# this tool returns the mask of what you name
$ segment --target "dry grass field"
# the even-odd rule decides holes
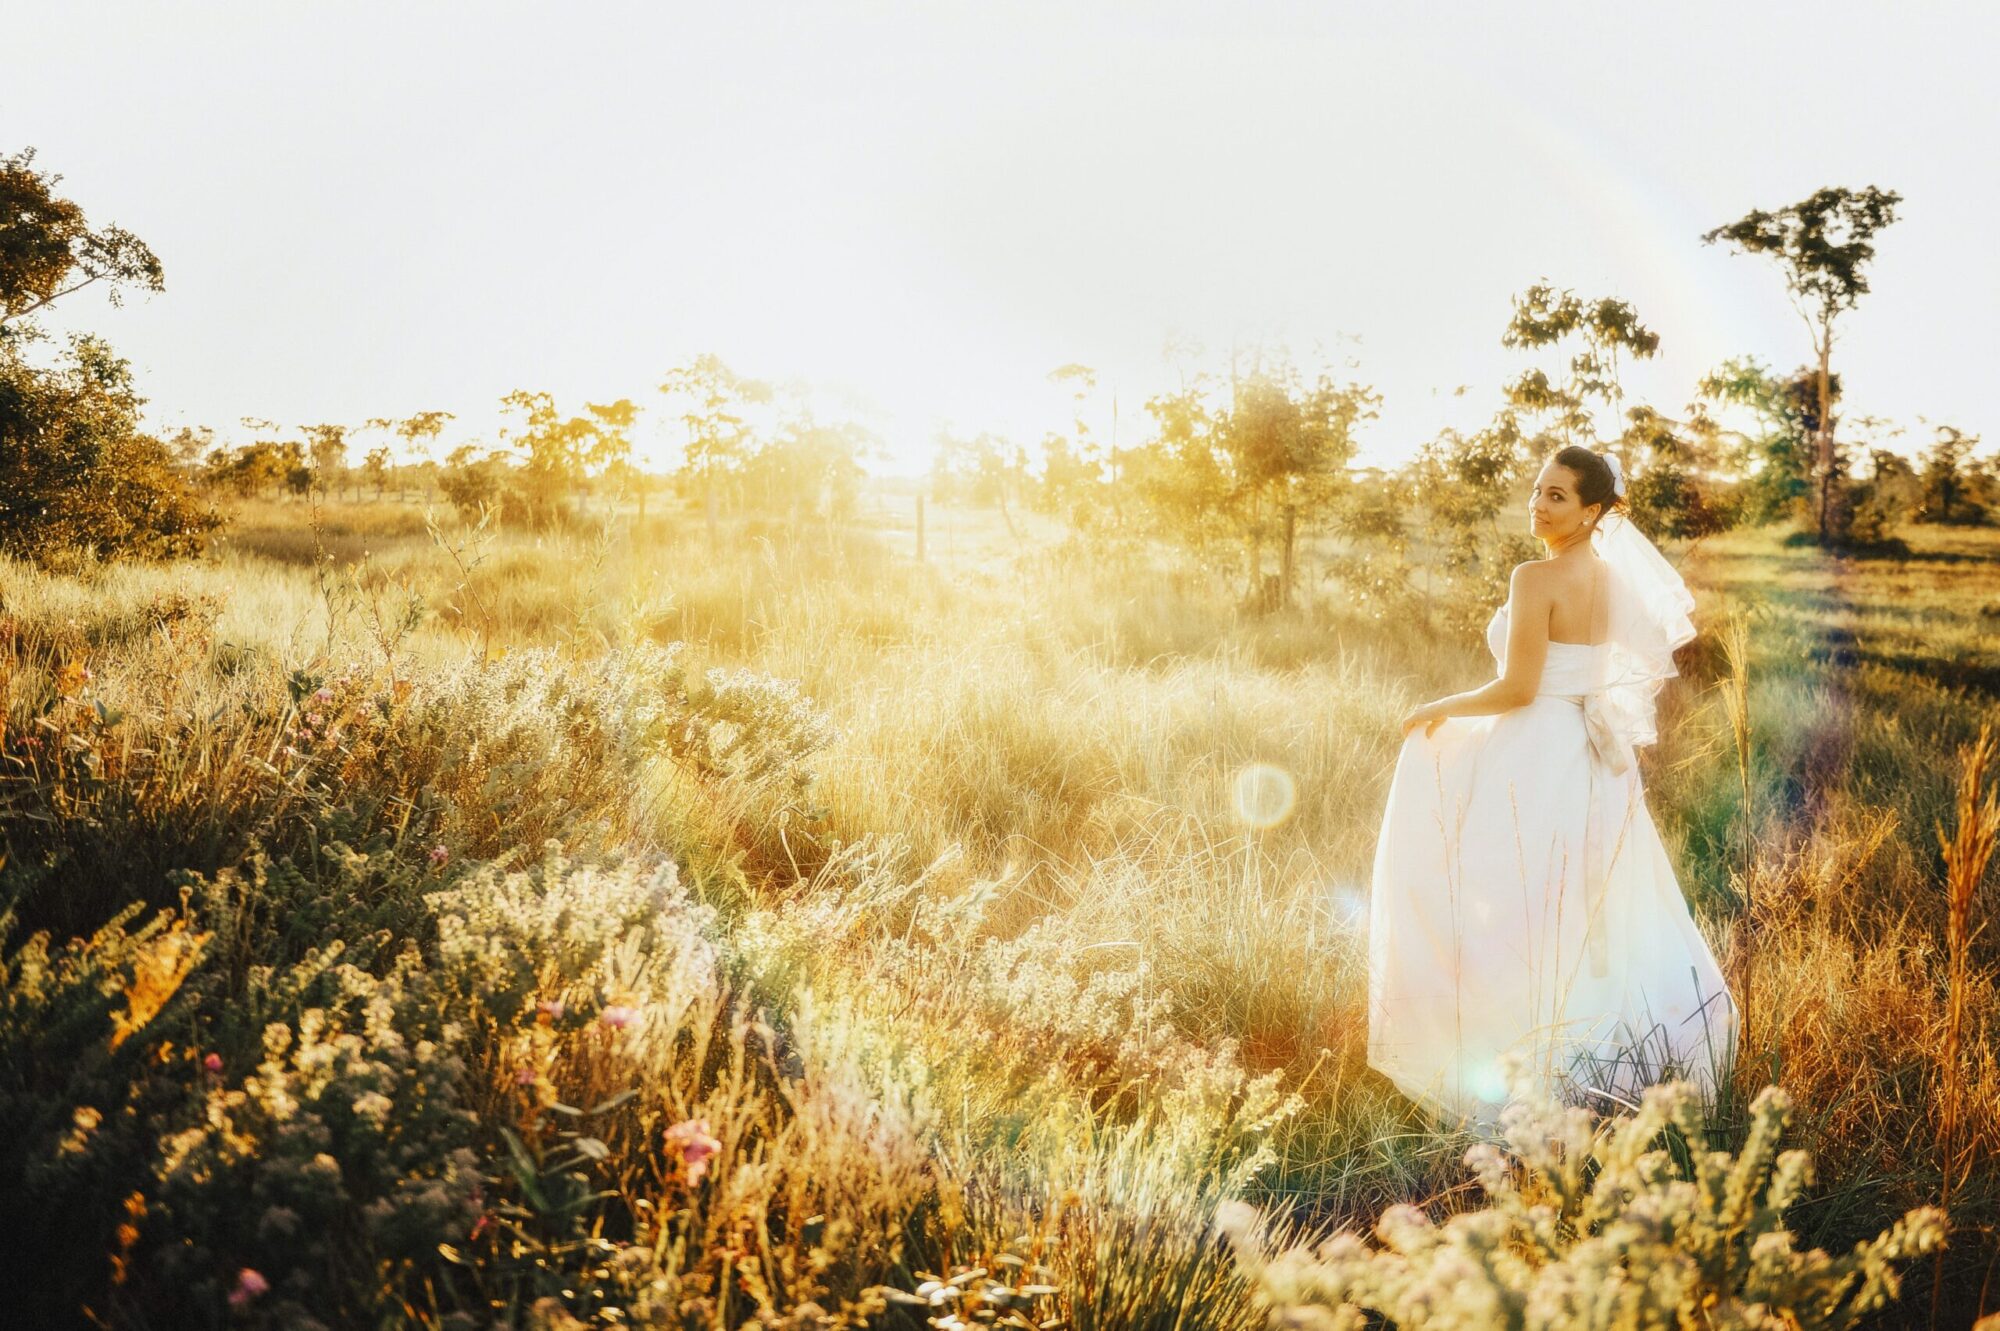
[[[1312,1238],[1412,1202],[1437,1218],[1481,1204],[1464,1137],[1438,1132],[1364,1065],[1366,876],[1403,710],[1490,671],[1478,637],[1378,617],[1312,572],[1296,609],[1247,618],[1226,588],[1147,557],[1096,558],[1046,521],[932,506],[920,564],[907,496],[871,496],[853,526],[731,522],[713,547],[697,518],[677,512],[554,536],[483,532],[394,503],[246,504],[209,561],[57,576],[0,564],[5,950],[0,956],[0,1198],[41,1326],[87,1304],[103,1325],[194,1325],[221,1301],[278,1325],[786,1325],[922,1316],[880,1294],[981,1267],[950,1299],[965,1321],[1092,1328],[1263,1326],[1259,1280],[1213,1232],[1238,1201]],[[1947,860],[1968,746],[2000,710],[2000,532],[1914,528],[1909,560],[1839,559],[1758,530],[1670,550],[1699,593],[1701,624],[1646,764],[1651,803],[1695,911],[1749,1010],[1737,1079],[1684,1149],[1766,1151],[1756,1093],[1780,1085],[1813,1173],[1783,1218],[1801,1246],[1843,1253],[1948,1192],[1949,1246],[1903,1269],[1903,1296],[1872,1324],[1921,1325],[1960,1326],[1999,1306],[2000,1114],[1992,880],[1962,888],[1956,972]],[[1746,685],[1747,774],[1726,700]],[[1723,627],[1746,626],[1745,670],[1732,676]]]

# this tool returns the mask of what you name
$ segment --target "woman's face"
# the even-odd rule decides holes
[[[1601,505],[1584,505],[1576,489],[1577,476],[1570,468],[1551,461],[1544,465],[1536,478],[1531,496],[1530,511],[1532,534],[1543,541],[1558,545],[1565,544],[1587,529],[1601,511]]]

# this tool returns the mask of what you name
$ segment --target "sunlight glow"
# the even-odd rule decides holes
[[[1292,776],[1282,768],[1266,763],[1253,763],[1239,770],[1234,783],[1234,800],[1238,819],[1249,827],[1260,830],[1272,828],[1284,822],[1291,815],[1296,803],[1296,789]]]
[[[1631,399],[1675,406],[1721,358],[1750,351],[1786,368],[1805,352],[1774,273],[1698,241],[1700,230],[1801,191],[1786,140],[1735,133],[1765,115],[1759,61],[1784,24],[1730,13],[1739,44],[1702,53],[1718,89],[1662,118],[1645,81],[1625,78],[1604,34],[1564,25],[1573,96],[1542,98],[1507,75],[1547,56],[1539,26],[1512,13],[1463,17],[1459,40],[1441,44],[1417,7],[1362,17],[1282,2],[1177,16],[1076,6],[937,7],[880,25],[852,5],[765,12],[728,5],[575,16],[501,0],[480,10],[480,50],[535,50],[548,75],[523,86],[498,59],[468,59],[463,15],[419,5],[361,23],[342,9],[280,6],[256,18],[125,3],[111,23],[66,6],[25,7],[10,27],[9,147],[40,143],[97,220],[132,227],[167,263],[167,291],[112,313],[92,298],[64,302],[50,325],[101,331],[136,367],[154,426],[360,420],[442,407],[456,414],[437,451],[499,438],[502,393],[546,389],[566,413],[627,396],[642,407],[634,454],[655,467],[676,456],[677,412],[656,390],[669,368],[705,351],[877,433],[871,470],[923,472],[938,429],[999,431],[1026,448],[1081,421],[1096,441],[1131,446],[1149,430],[1145,402],[1201,369],[1228,381],[1233,352],[1271,344],[1382,390],[1382,414],[1361,433],[1363,461],[1396,464],[1441,427],[1478,428],[1525,358],[1498,345],[1511,294],[1537,278],[1629,299],[1664,336],[1659,357],[1623,368]],[[1880,96],[1782,108],[1834,146],[1827,170],[1856,184],[1887,154],[1916,213],[1883,246],[1881,281],[1844,352],[1855,412],[1990,426],[1994,400],[1975,327],[1948,324],[1920,338],[1959,291],[1991,288],[1995,258],[1979,233],[1992,197],[1973,136],[1928,138],[1920,161],[1895,155],[1922,126],[1991,119],[1976,36],[1916,56],[1917,24],[1848,13],[1813,54],[1830,90],[1867,82]],[[1225,154],[1237,180],[1286,183],[1269,203],[1189,184]],[[1644,19],[1622,48],[1659,48],[1705,26],[1668,10]],[[248,249],[210,210],[241,205],[249,178],[267,226]],[[304,328],[336,357],[300,357],[295,338],[244,331]],[[74,97],[79,49],[112,97]],[[1097,371],[1082,394],[1047,377],[1073,360]],[[370,95],[355,99],[340,71],[367,69]],[[1605,128],[1644,120],[1656,131],[1636,139]],[[272,114],[241,115],[247,88]]]

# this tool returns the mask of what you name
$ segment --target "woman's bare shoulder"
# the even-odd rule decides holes
[[[1587,587],[1598,569],[1604,565],[1605,560],[1593,553],[1588,563],[1563,561],[1550,559],[1525,561],[1515,566],[1510,581],[1510,587],[1531,589],[1559,595],[1571,589]]]
[[[1560,572],[1553,567],[1553,560],[1528,560],[1516,565],[1510,576],[1510,592],[1543,593],[1555,586]]]

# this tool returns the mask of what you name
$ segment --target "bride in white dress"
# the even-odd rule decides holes
[[[1655,742],[1654,696],[1676,672],[1672,651],[1693,637],[1692,598],[1681,578],[1622,512],[1623,478],[1616,458],[1575,446],[1558,451],[1536,476],[1530,522],[1549,557],[1518,566],[1485,635],[1499,674],[1485,686],[1442,698],[1411,711],[1381,826],[1370,903],[1368,1060],[1405,1094],[1445,1118],[1490,1123],[1524,1076],[1546,1093],[1606,1110],[1669,1075],[1692,1080],[1710,1094],[1733,1058],[1738,1016],[1712,952],[1693,919],[1646,805],[1635,749]]]

